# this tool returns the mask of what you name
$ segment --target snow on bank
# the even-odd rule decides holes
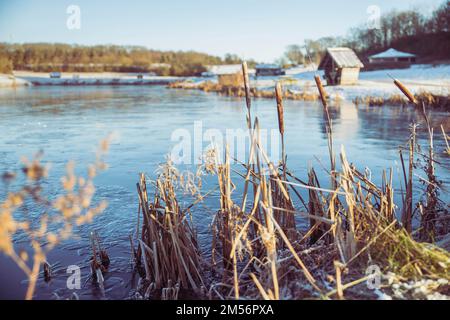
[[[406,80],[411,81],[426,80],[424,81],[435,82],[441,84],[443,83],[450,84],[450,65],[440,65],[436,66],[430,65],[414,65],[407,69],[380,70],[365,72],[361,72],[360,77],[363,80],[382,80],[389,79],[388,74],[395,78],[399,79],[401,81]]]
[[[360,96],[360,98],[369,96],[376,97],[388,97],[397,94],[402,94],[399,90],[393,83],[391,76],[401,81],[411,91],[415,94],[426,92],[433,94],[446,96],[450,95],[450,65],[440,65],[436,66],[428,65],[415,65],[407,69],[399,69],[381,70],[365,72],[360,72],[360,79],[357,85],[335,86],[326,86],[326,90],[331,99],[338,98],[350,101]],[[277,81],[283,82],[285,87],[294,93],[305,92],[311,92],[316,93],[317,89],[314,82],[314,78],[315,72],[308,71],[290,76],[280,77],[266,77],[255,79],[252,84],[260,90],[273,90],[274,86]],[[323,78],[323,71],[316,72]]]
[[[0,75],[0,87],[8,87],[23,86],[30,85],[30,83],[28,81],[21,79],[15,77],[11,75],[1,74]]]
[[[63,85],[72,86],[81,85],[79,86],[88,85],[165,85],[178,80],[181,78],[175,77],[170,77],[150,76],[145,74],[123,73],[61,73],[60,78],[51,78],[49,73],[40,73],[21,71],[16,71],[14,74],[16,78],[37,85],[57,85],[61,86]]]

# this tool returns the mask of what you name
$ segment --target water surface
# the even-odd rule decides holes
[[[89,231],[97,230],[112,259],[112,266],[106,277],[105,299],[121,299],[129,297],[137,281],[132,278],[128,235],[134,232],[138,200],[135,190],[139,172],[144,172],[154,178],[156,169],[175,143],[169,140],[175,129],[185,129],[193,133],[195,121],[202,121],[203,130],[212,129],[220,130],[246,128],[244,100],[194,91],[170,90],[163,87],[31,87],[0,90],[0,172],[20,169],[22,155],[30,158],[39,150],[44,150],[44,162],[51,164],[50,176],[45,186],[48,197],[54,197],[60,189],[60,177],[64,174],[67,161],[73,159],[80,170],[95,159],[95,152],[98,142],[110,133],[115,133],[106,160],[110,168],[96,178],[97,193],[96,200],[106,199],[109,205],[106,211],[91,224],[77,230],[76,239],[64,243],[49,254],[48,259],[55,267],[53,280],[49,284],[39,281],[36,299],[53,299],[56,293],[62,297],[70,297],[71,291],[65,288],[67,265],[74,264],[82,266],[83,288],[77,292],[81,299],[98,299],[104,296],[89,280]],[[414,122],[422,122],[420,115],[409,107],[365,107],[343,102],[340,106],[330,106],[335,136],[335,150],[344,144],[348,159],[363,170],[369,166],[374,180],[379,183],[383,169],[394,168],[394,180],[399,180],[401,169],[399,165],[398,147],[405,144],[409,135],[408,127]],[[288,165],[300,178],[306,180],[308,167],[314,165],[325,187],[329,179],[318,162],[327,167],[329,162],[326,133],[321,106],[316,103],[285,101],[285,118]],[[10,260],[0,256],[0,298],[23,298],[26,285],[23,274]],[[210,242],[208,224],[217,207],[216,194],[196,209],[194,217],[199,233],[202,248],[206,251]],[[262,128],[277,129],[276,103],[270,100],[255,100],[253,104],[253,115],[258,116]],[[444,166],[436,171],[446,187],[450,181],[449,160],[438,156]],[[434,124],[448,121],[448,113],[434,111],[431,115]],[[436,135],[436,153],[441,154],[444,148],[441,136]],[[425,133],[423,125],[419,130],[420,142],[424,142]],[[1,184],[0,195],[2,200],[8,190]],[[400,201],[400,185],[396,184],[396,200]],[[213,180],[206,180],[205,191],[213,186]],[[26,245],[19,236],[17,242],[18,249]],[[449,196],[446,192],[442,197],[448,204]],[[415,189],[415,196],[419,198],[420,190]],[[188,205],[189,198],[183,198]]]

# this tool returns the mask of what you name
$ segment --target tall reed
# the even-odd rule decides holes
[[[178,202],[174,183],[179,177],[169,161],[163,168],[158,178],[154,183],[155,191],[153,201],[149,199],[145,175],[141,174],[137,187],[139,199],[139,207],[143,217],[142,224],[138,239],[139,244],[137,250],[133,249],[137,257],[142,260],[145,271],[145,279],[148,285],[144,289],[146,297],[163,295],[175,284],[181,289],[191,289],[199,295],[204,285],[201,270],[201,258],[196,235],[187,212],[182,210]]]

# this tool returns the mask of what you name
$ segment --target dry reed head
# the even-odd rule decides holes
[[[394,79],[394,83],[408,99],[411,103],[416,104],[417,102],[416,98],[414,96],[409,89],[398,80],[396,79]]]
[[[281,86],[282,85],[278,82],[276,85],[275,89],[277,105],[278,118],[279,130],[281,135],[284,135],[284,116],[283,97],[283,92]]]
[[[318,89],[321,100],[322,103],[324,108],[326,108],[328,104],[327,101],[327,95],[323,87],[320,76],[319,75],[315,75],[315,77],[314,77],[316,85]]]

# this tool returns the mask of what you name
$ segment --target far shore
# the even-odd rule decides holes
[[[358,84],[349,86],[325,86],[330,99],[337,100],[344,100],[373,105],[394,104],[404,104],[404,98],[393,84],[390,76],[400,80],[414,95],[433,100],[433,105],[440,105],[447,110],[450,93],[450,81],[447,76],[450,71],[450,65],[435,66],[431,65],[416,65],[408,69],[397,69],[373,71],[361,71]],[[162,85],[172,88],[195,89],[233,96],[243,96],[242,88],[238,87],[234,88],[224,87],[218,83],[217,77],[198,78],[194,77],[169,77],[135,73],[91,72],[84,73],[72,72],[58,73],[53,79],[50,73],[23,71],[14,71],[13,75],[0,75],[0,87],[39,86],[75,86],[130,85],[139,86]],[[286,91],[286,98],[296,100],[317,100],[318,96],[313,80],[315,74],[323,73],[309,71],[293,75],[255,78],[251,78],[251,86],[254,90],[254,98],[273,98],[275,82],[281,82]]]
[[[62,72],[57,77],[51,78],[50,73],[42,72],[20,71],[14,71],[12,75],[8,75],[0,74],[0,87],[8,87],[32,85],[47,85],[71,86],[84,85],[166,85],[172,82],[179,81],[185,79],[181,77],[169,77],[148,75],[144,73],[125,73],[103,72]]]

